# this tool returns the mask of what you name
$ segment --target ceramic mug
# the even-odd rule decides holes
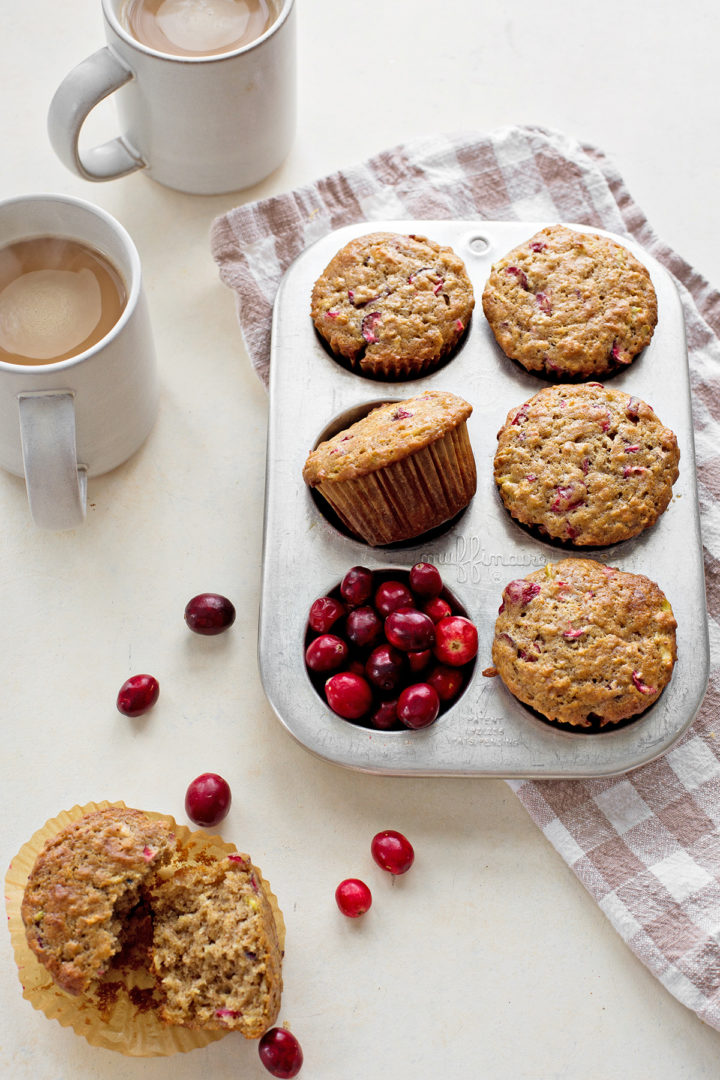
[[[157,411],[158,391],[155,351],[142,283],[139,255],[126,230],[106,212],[83,200],[62,195],[36,194],[0,201],[0,247],[39,237],[59,237],[75,240],[101,255],[117,272],[124,286],[125,300],[118,320],[97,343],[66,360],[28,365],[0,360],[0,466],[13,474],[25,477],[31,513],[37,526],[52,529],[71,529],[85,519],[87,477],[102,474],[123,463],[140,447],[152,428]]]
[[[136,40],[124,26],[120,16],[126,0],[101,0],[108,45],[86,59],[70,72],[53,96],[47,123],[51,142],[60,160],[72,171],[90,181],[111,180],[143,168],[161,184],[191,194],[216,194],[246,188],[263,179],[281,163],[290,148],[295,128],[295,0],[270,0],[277,8],[277,17],[261,36],[235,51],[207,56],[178,56],[160,52]],[[116,91],[122,135],[97,147],[80,151],[78,141],[85,117],[101,100]]]

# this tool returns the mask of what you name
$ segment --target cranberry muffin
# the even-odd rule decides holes
[[[472,405],[453,393],[435,390],[398,402],[386,403],[372,410],[368,415],[321,444],[308,455],[302,474],[307,485],[317,490],[351,531],[375,547],[413,538],[448,521],[468,505],[476,490],[476,466],[466,427]]]
[[[316,328],[332,352],[366,375],[387,378],[404,378],[422,375],[432,370],[454,349],[467,328],[474,305],[473,289],[462,260],[451,249],[421,236],[377,232],[357,238],[346,245],[336,254],[315,283],[311,299],[311,316]]]
[[[498,491],[509,513],[522,524],[536,527],[546,536],[581,546],[611,544],[631,538],[653,524],[667,508],[678,473],[679,450],[676,437],[645,402],[622,391],[605,387],[598,383],[549,386],[509,413],[498,435],[498,446],[494,461],[494,473]]]
[[[646,267],[625,247],[608,238],[555,225],[543,229],[494,264],[482,295],[483,310],[502,352],[529,370],[551,378],[600,376],[626,366],[650,343],[657,320],[657,297]]]
[[[566,559],[506,585],[495,628],[492,656],[496,671],[513,695],[548,719],[580,727],[613,725],[644,711],[657,700],[670,679],[676,659],[676,623],[671,607],[658,585],[643,575],[623,572],[589,559]]]

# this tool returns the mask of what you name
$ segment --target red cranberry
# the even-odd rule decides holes
[[[140,674],[131,677],[121,686],[117,699],[117,708],[123,714],[130,717],[136,717],[142,715],[151,709],[158,699],[159,693],[159,683],[152,675]]]
[[[346,879],[339,884],[335,893],[336,902],[341,912],[349,918],[357,918],[368,911],[372,903],[371,891],[365,883],[358,879]]]
[[[522,606],[526,605],[537,595],[541,592],[541,586],[535,582],[531,582],[525,579],[517,579],[508,583],[503,592],[503,601],[512,604],[518,603]]]
[[[270,1029],[264,1033],[259,1042],[258,1049],[261,1062],[272,1075],[280,1080],[290,1080],[298,1075],[303,1063],[303,1054],[300,1044],[294,1035],[285,1029],[276,1027]]]
[[[185,609],[185,620],[189,628],[196,633],[208,636],[220,634],[229,628],[235,620],[236,614],[234,606],[226,597],[212,593],[204,593],[196,596],[189,601]]]
[[[346,573],[340,585],[340,591],[343,598],[349,605],[355,607],[365,604],[371,595],[373,582],[371,572],[368,568],[360,566],[354,566]]]
[[[384,628],[387,641],[392,645],[406,652],[423,650],[433,646],[435,639],[435,627],[430,617],[423,613],[413,609],[393,611],[385,620]]]
[[[185,798],[185,808],[187,815],[195,824],[203,826],[215,826],[227,816],[231,803],[231,792],[228,784],[220,775],[213,773],[204,773],[197,777],[188,787]]]
[[[347,663],[345,670],[347,671],[363,677],[365,676],[365,666],[363,662],[354,658]]]
[[[415,602],[407,586],[400,582],[391,580],[382,583],[376,591],[374,600],[375,606],[381,616],[386,617],[394,611],[401,607],[415,607]]]
[[[367,712],[372,704],[372,691],[366,679],[359,675],[351,672],[341,672],[330,677],[325,684],[325,693],[330,708],[338,715],[346,719],[357,720]]]
[[[376,643],[382,632],[382,622],[374,609],[370,605],[353,609],[346,619],[345,632],[350,642],[355,646],[359,648],[370,646]]]
[[[407,653],[407,657],[410,670],[414,673],[418,673],[426,668],[432,657],[432,653],[430,649],[425,649],[420,651],[411,651]]]
[[[427,677],[428,684],[434,687],[442,703],[446,703],[454,699],[459,692],[463,684],[463,676],[458,667],[452,667],[445,665],[436,665]]]
[[[315,600],[311,606],[308,621],[311,629],[319,633],[327,633],[335,622],[345,613],[345,606],[333,597],[325,596]]]
[[[439,595],[443,587],[442,577],[436,567],[428,563],[421,562],[414,565],[409,572],[410,587],[415,594],[422,597],[434,597]]]
[[[460,666],[466,664],[475,657],[478,647],[478,636],[477,629],[471,621],[463,616],[456,615],[441,619],[435,626],[436,641],[434,651],[437,658],[443,663],[452,666]]]
[[[370,716],[371,725],[378,730],[388,730],[394,727],[398,723],[397,712],[397,698],[392,698],[380,702],[380,703]]]
[[[313,640],[306,650],[305,658],[308,668],[315,672],[324,672],[334,670],[342,666],[348,655],[348,646],[342,639],[332,634],[324,634]]]
[[[401,652],[386,643],[376,647],[369,656],[365,668],[366,676],[374,686],[383,691],[392,691],[398,688],[402,681],[405,671],[405,660]]]
[[[449,603],[439,596],[430,600],[424,604],[422,609],[424,613],[428,615],[434,623],[439,622],[439,620],[452,614],[452,609]]]
[[[410,684],[399,696],[397,712],[399,720],[407,727],[414,729],[424,728],[432,724],[438,716],[440,704],[440,699],[435,689],[427,683]]]
[[[376,834],[373,838],[371,844],[371,854],[378,866],[394,875],[401,875],[407,872],[413,864],[414,858],[414,850],[412,845],[403,834],[393,830],[386,830]]]

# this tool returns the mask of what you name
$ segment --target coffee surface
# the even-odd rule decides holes
[[[55,237],[37,237],[10,244],[0,249],[0,360],[17,365],[39,365],[57,362],[79,354],[103,339],[119,319],[126,302],[126,291],[119,273],[104,256],[78,241]]]
[[[121,19],[126,29],[141,43],[159,52],[188,57],[210,56],[232,51],[248,44],[260,37],[275,20],[276,11],[271,0],[128,0],[122,12]]]

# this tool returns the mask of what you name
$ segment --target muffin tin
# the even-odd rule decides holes
[[[648,401],[677,436],[681,450],[680,473],[670,505],[655,526],[633,539],[602,549],[572,549],[534,538],[510,519],[496,492],[493,474],[496,434],[511,409],[548,384],[506,358],[496,344],[482,312],[481,296],[492,262],[547,223],[402,220],[356,224],[333,232],[305,251],[287,271],[276,298],[273,321],[259,659],[261,676],[268,699],[287,730],[308,750],[333,763],[377,774],[565,778],[620,774],[655,757],[667,749],[690,724],[701,703],[708,681],[709,655],[701,538],[696,486],[689,374],[682,307],[673,280],[663,267],[630,240],[617,236],[649,269],[658,297],[659,321],[651,344],[628,368],[604,381]],[[671,602],[677,621],[678,660],[671,682],[657,702],[640,717],[620,728],[594,732],[565,730],[545,722],[514,698],[498,678],[483,677],[482,670],[490,665],[495,618],[506,582],[574,554],[655,579]],[[472,679],[461,699],[432,726],[420,731],[377,731],[355,725],[335,715],[315,692],[305,668],[303,646],[311,601],[334,588],[351,565],[362,564],[377,570],[408,568],[420,559],[437,565],[446,584],[479,628],[479,654]],[[450,390],[466,398],[475,408],[468,424],[478,470],[478,490],[471,504],[452,524],[430,536],[392,547],[372,548],[350,536],[327,517],[301,479],[309,449],[381,401],[402,399],[431,388]],[[464,261],[475,291],[476,308],[460,350],[441,368],[422,378],[399,382],[372,380],[346,369],[328,354],[315,332],[308,311],[313,283],[339,248],[359,234],[381,230],[424,235],[452,247]]]

